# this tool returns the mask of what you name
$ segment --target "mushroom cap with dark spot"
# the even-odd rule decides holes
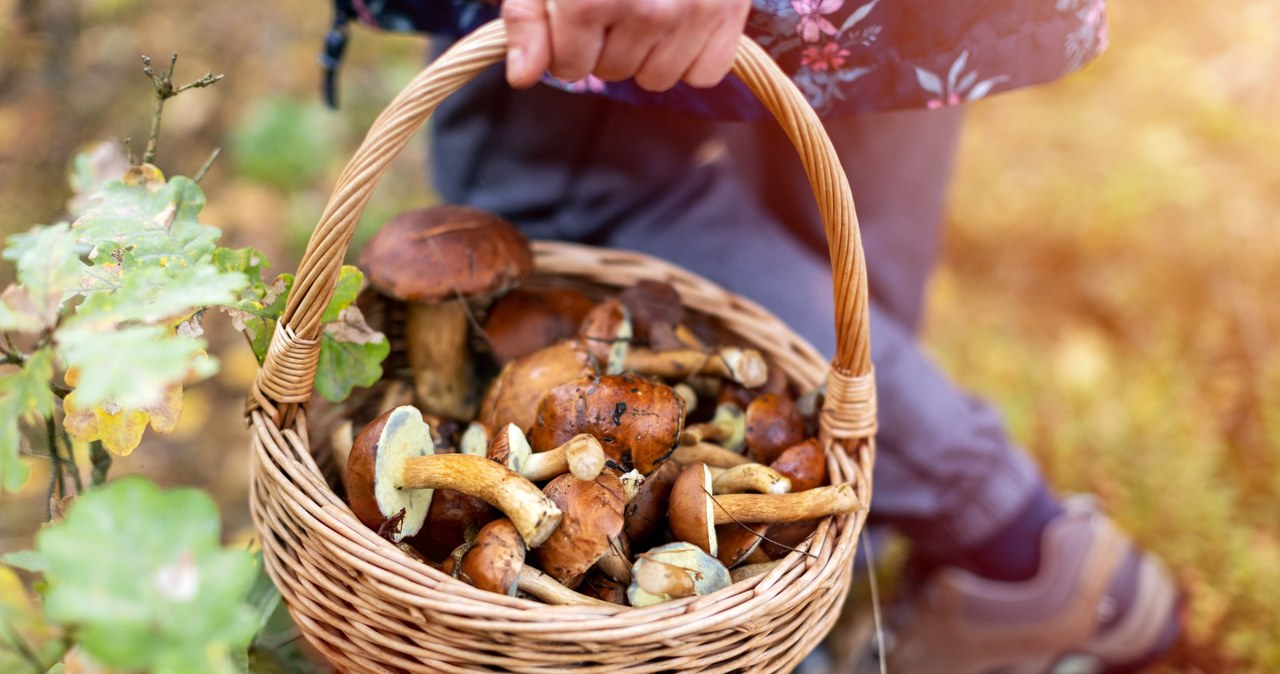
[[[533,270],[532,254],[527,239],[515,226],[494,214],[479,209],[453,205],[442,205],[404,211],[381,228],[364,248],[360,256],[360,266],[371,284],[381,292],[403,301],[431,303],[454,298],[458,295],[487,297],[503,293],[516,285]]]

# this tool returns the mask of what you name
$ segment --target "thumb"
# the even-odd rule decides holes
[[[511,87],[526,88],[533,86],[550,65],[550,46],[548,17],[546,9],[546,0],[505,0],[502,5],[502,16],[508,35],[506,76]]]

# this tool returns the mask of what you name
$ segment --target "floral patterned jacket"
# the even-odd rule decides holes
[[[1051,81],[1080,68],[1106,48],[1105,0],[754,0],[746,31],[777,60],[821,116],[836,116],[897,109],[952,106],[1026,86]],[[498,15],[496,0],[336,0],[340,11],[365,23],[393,30],[414,30],[457,37]],[[766,114],[744,85],[732,78],[712,89],[700,90],[682,85],[660,94],[643,91],[631,81],[607,83],[593,77],[570,83],[547,78],[549,84],[568,90],[602,95],[631,103],[699,113],[720,118],[755,119]]]

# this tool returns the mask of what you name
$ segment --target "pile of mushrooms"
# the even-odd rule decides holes
[[[816,436],[816,404],[812,394],[797,399],[786,378],[755,349],[731,342],[702,317],[685,312],[674,286],[645,281],[611,295],[571,288],[519,287],[532,267],[528,243],[511,224],[475,208],[437,207],[403,213],[374,237],[360,258],[373,288],[407,307],[406,342],[413,398],[394,401],[351,439],[344,481],[351,509],[365,525],[415,557],[477,588],[559,604],[639,606],[711,592],[763,569],[804,541],[824,518],[864,508],[849,484],[827,485],[826,461]]]

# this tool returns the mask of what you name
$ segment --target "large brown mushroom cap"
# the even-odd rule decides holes
[[[536,422],[528,437],[534,451],[545,451],[562,444],[578,433],[589,433],[598,439],[610,457],[627,469],[633,466],[647,475],[677,447],[684,418],[684,402],[670,386],[631,374],[581,378],[561,385],[546,393],[539,404]]]
[[[594,481],[581,481],[569,474],[563,475],[553,480],[544,488],[544,492],[564,513],[560,525],[535,552],[541,567],[550,576],[571,589],[578,585],[587,571],[609,550],[611,543],[621,532],[623,527],[623,501],[621,481],[607,470]]]
[[[499,294],[511,288],[533,270],[532,256],[527,239],[515,226],[492,213],[464,206],[444,205],[404,211],[380,229],[367,244],[360,255],[360,265],[370,283],[381,292],[404,301],[430,303],[455,298],[458,294],[488,296]]]
[[[517,589],[520,571],[526,557],[526,548],[514,524],[509,519],[498,519],[484,526],[477,534],[470,549],[462,559],[460,570],[465,579],[477,588],[514,597]]]

